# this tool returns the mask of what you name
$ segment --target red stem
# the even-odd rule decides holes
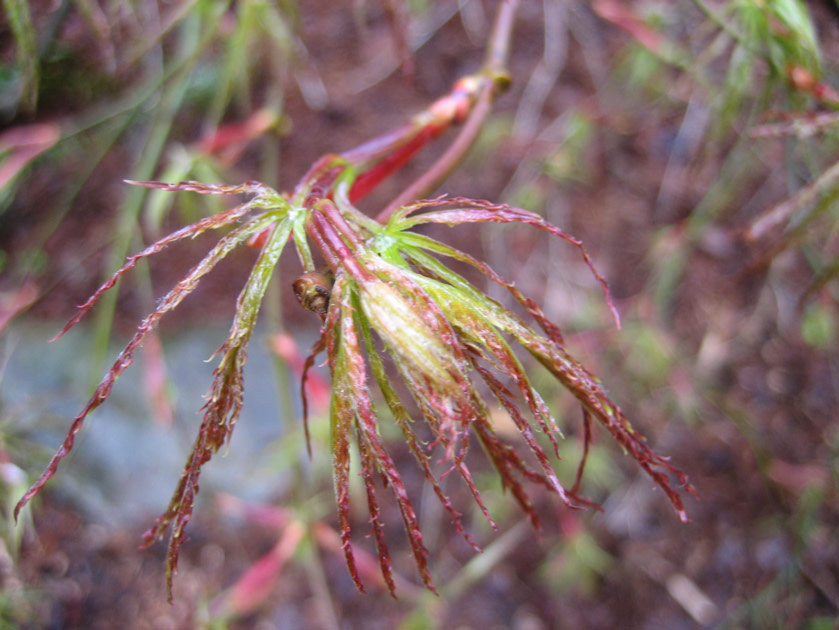
[[[343,156],[335,154],[326,154],[317,160],[300,180],[295,189],[294,194],[296,196],[303,192],[311,194],[316,186],[327,189],[341,173],[343,169]]]
[[[386,223],[394,212],[411,201],[424,197],[445,180],[464,156],[473,143],[481,129],[489,113],[492,97],[492,86],[487,84],[482,91],[475,106],[466,123],[452,144],[430,169],[399,195],[384,209],[375,218],[381,223]]]
[[[489,114],[494,96],[508,87],[510,79],[505,70],[509,53],[509,48],[515,12],[518,6],[519,0],[503,0],[498,10],[489,43],[483,69],[482,84],[473,108],[464,126],[449,148],[435,163],[430,169],[392,201],[375,219],[381,223],[385,223],[397,209],[414,200],[426,196],[444,181],[463,158],[476,140]]]
[[[355,203],[366,196],[385,179],[406,164],[425,146],[448,128],[448,124],[430,124],[420,129],[419,133],[402,146],[376,164],[369,170],[361,174],[355,181],[349,193],[349,199],[351,203]]]
[[[335,204],[331,199],[321,199],[313,206],[322,213],[346,243],[355,249],[363,247],[363,243],[352,227],[347,222]]]
[[[311,218],[306,225],[307,231],[321,250],[330,267],[337,272],[342,266],[356,281],[372,281],[373,277],[368,270],[363,267],[356,258],[353,251],[347,245],[340,234],[320,209],[316,207],[311,214]]]

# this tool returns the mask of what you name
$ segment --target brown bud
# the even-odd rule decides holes
[[[325,272],[308,272],[301,275],[292,285],[295,296],[303,307],[314,312],[324,319],[328,310],[332,284],[334,280],[334,276],[330,270]]]

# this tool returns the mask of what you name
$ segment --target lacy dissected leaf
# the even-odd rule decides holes
[[[383,526],[376,496],[375,481],[375,472],[376,464],[375,459],[370,452],[361,427],[357,423],[356,432],[358,448],[361,460],[361,474],[363,478],[368,502],[368,510],[382,575],[391,595],[396,598],[391,559],[389,549],[385,540]]]
[[[591,437],[590,422],[595,417],[666,493],[682,518],[686,519],[680,496],[670,483],[671,474],[691,493],[684,475],[651,449],[606,394],[596,378],[567,352],[561,332],[544,314],[540,307],[485,263],[461,251],[409,230],[422,224],[521,223],[545,231],[576,247],[601,287],[618,326],[620,322],[605,279],[598,273],[582,243],[533,213],[507,205],[460,198],[419,201],[399,208],[398,198],[383,213],[390,218],[384,226],[364,215],[353,205],[444,128],[454,122],[477,93],[457,89],[409,125],[343,155],[326,155],[314,164],[290,195],[282,195],[255,181],[236,186],[212,186],[199,183],[130,182],[149,188],[205,194],[253,194],[249,202],[178,230],[131,257],[80,309],[58,336],[70,329],[135,264],[180,240],[237,223],[145,319],[72,426],[66,440],[42,475],[20,502],[14,514],[41,489],[71,448],[86,416],[108,397],[115,382],[133,360],[133,353],[163,315],[174,308],[223,257],[243,242],[262,250],[238,298],[229,336],[216,354],[220,355],[195,443],[167,509],[143,538],[147,546],[170,532],[167,554],[167,584],[170,601],[179,553],[198,493],[200,470],[230,438],[244,405],[244,364],[262,300],[285,245],[292,240],[305,273],[294,285],[302,304],[318,313],[323,324],[321,335],[304,362],[301,387],[306,444],[311,455],[305,382],[316,355],[325,350],[333,380],[330,413],[333,479],[342,548],[351,578],[362,592],[363,586],[351,541],[350,495],[351,445],[355,440],[382,579],[395,597],[394,571],[385,535],[377,483],[389,488],[400,514],[421,579],[428,589],[435,592],[418,518],[399,472],[383,443],[369,385],[368,364],[381,394],[409,449],[458,532],[478,551],[440,481],[456,470],[491,526],[496,528],[465,460],[475,438],[536,530],[541,526],[524,482],[545,486],[571,508],[595,505],[578,495]],[[533,387],[513,345],[526,350],[583,404],[583,454],[572,488],[566,489],[556,475],[549,451],[559,460],[561,432],[544,399]],[[510,293],[542,330],[542,334],[446,266],[440,256],[467,264]],[[430,431],[430,443],[423,442],[387,373],[376,342],[381,343]],[[507,413],[525,443],[521,454],[497,434],[484,394]],[[439,446],[449,469],[438,477],[432,469],[432,454]],[[329,274],[316,273],[311,241],[330,267]],[[543,447],[537,433],[544,433],[552,448]]]
[[[682,519],[686,517],[681,499],[670,483],[669,474],[674,474],[680,484],[689,492],[693,492],[684,475],[648,447],[643,437],[634,430],[620,408],[610,400],[596,378],[567,352],[559,329],[546,318],[538,307],[484,263],[464,253],[422,235],[404,232],[406,228],[425,222],[454,224],[478,221],[521,222],[543,229],[577,246],[606,293],[608,303],[617,317],[605,280],[594,268],[581,243],[529,212],[503,205],[464,199],[436,199],[409,205],[395,213],[385,233],[374,240],[374,247],[390,260],[408,260],[421,272],[416,279],[444,310],[446,317],[462,335],[483,347],[484,357],[492,357],[494,369],[512,379],[544,429],[547,416],[530,393],[531,388],[513,354],[506,350],[498,333],[510,335],[541,362],[583,405],[585,411],[600,422],[666,493]],[[474,288],[464,279],[425,251],[450,257],[471,265],[498,284],[508,289],[542,327],[548,338],[539,335],[512,313]],[[483,371],[482,376],[521,431],[521,418],[511,399],[489,372]],[[462,207],[425,212],[411,217],[414,212],[442,205],[454,205]],[[545,462],[535,449],[535,454],[545,470]],[[551,420],[549,436],[556,425]]]
[[[16,518],[23,506],[33,498],[54,475],[61,460],[68,455],[74,445],[76,435],[80,431],[87,416],[110,396],[113,387],[118,379],[133,362],[134,352],[142,343],[147,334],[153,329],[164,315],[178,306],[184,298],[196,288],[201,278],[214,268],[216,264],[234,249],[245,242],[249,237],[263,229],[276,219],[271,216],[261,215],[250,220],[221,238],[205,257],[159,301],[156,309],[142,321],[133,337],[117,357],[113,365],[103,378],[93,395],[83,409],[75,418],[63,443],[41,475],[16,505],[14,514]],[[113,285],[110,281],[96,294],[99,295]],[[69,326],[78,321],[78,316],[71,320]]]
[[[429,251],[449,257],[472,266],[498,285],[507,290],[526,310],[540,326],[548,337],[562,345],[564,341],[560,328],[548,319],[538,305],[531,299],[526,297],[512,282],[508,282],[485,263],[457,249],[434,240],[427,236],[413,233],[405,233],[402,240],[404,245],[403,253],[419,267],[430,272],[452,284],[483,298],[488,299],[487,297],[435,258],[425,253]],[[504,310],[503,306],[496,303],[497,308]]]
[[[367,372],[358,329],[361,316],[352,305],[353,293],[360,289],[340,274],[333,289],[333,300],[330,306],[330,315],[341,313],[333,318],[340,331],[329,335],[336,343],[327,343],[330,364],[333,374],[332,424],[333,438],[333,458],[336,492],[346,559],[357,586],[361,587],[351,550],[348,508],[349,504],[349,439],[354,426],[358,432],[360,452],[362,456],[362,465],[368,467],[364,475],[369,499],[375,499],[370,468],[372,463],[386,480],[397,502],[420,575],[427,588],[435,591],[428,567],[428,552],[422,542],[422,535],[413,505],[392,459],[385,449],[378,434],[378,422],[367,387]],[[374,531],[380,551],[382,573],[389,588],[393,588],[392,573],[386,545],[377,530],[378,511],[372,514]]]
[[[385,344],[403,378],[413,386],[409,388],[421,407],[434,411],[432,417],[437,418],[431,424],[438,438],[447,442],[448,459],[455,460],[455,452],[459,435],[465,435],[465,427],[480,413],[473,405],[474,396],[467,372],[468,364],[455,332],[439,307],[409,275],[396,267],[375,258],[365,258],[366,265],[377,275],[379,279],[362,284],[360,295],[361,306],[370,324]]]
[[[432,431],[434,438],[432,446],[438,443],[444,447],[447,460],[463,479],[490,525],[498,529],[485,505],[469,471],[464,462],[468,450],[470,425],[488,414],[469,377],[470,365],[467,355],[467,349],[439,306],[412,277],[410,273],[375,257],[365,257],[365,264],[398,293],[399,298],[406,300],[413,310],[424,315],[424,320],[445,342],[438,355],[446,366],[446,378],[437,381],[427,370],[427,361],[413,363],[401,361],[392,349],[416,341],[404,336],[405,325],[373,326],[393,356],[398,371]],[[372,304],[365,307],[362,300],[362,308],[373,310]],[[392,313],[398,313],[402,309],[395,309]]]
[[[359,590],[364,593],[364,588],[357,570],[351,543],[350,504],[350,444],[354,422],[353,411],[349,403],[349,390],[343,389],[352,385],[348,383],[346,348],[341,342],[342,319],[352,315],[343,313],[342,304],[349,300],[346,279],[339,275],[333,287],[333,295],[325,329],[325,341],[333,383],[333,389],[330,412],[330,425],[333,471],[333,481],[338,511],[341,540],[347,566],[353,580]]]
[[[233,224],[255,209],[262,208],[274,201],[284,204],[277,193],[264,185],[252,182],[238,186],[209,186],[191,182],[184,182],[180,184],[168,184],[157,182],[136,182],[126,179],[128,183],[167,190],[186,190],[211,194],[257,193],[257,196],[245,203],[220,213],[207,217],[173,232],[150,245],[141,252],[127,258],[125,263],[83,304],[79,306],[77,312],[51,341],[55,341],[75,326],[96,303],[105,292],[114,287],[121,277],[142,260],[160,252],[170,245],[186,238],[194,238],[211,229],[216,229]],[[256,219],[264,221],[264,216]],[[273,221],[268,220],[266,225]]]
[[[203,194],[219,194],[223,195],[236,194],[250,194],[264,198],[278,196],[277,192],[260,182],[252,180],[238,185],[218,185],[206,184],[195,181],[185,181],[177,183],[170,183],[154,181],[145,181],[123,180],[127,183],[147,188],[157,189],[174,192],[188,191]]]
[[[461,520],[461,515],[453,506],[451,502],[440,486],[438,481],[431,469],[429,457],[423,449],[423,445],[414,432],[411,424],[411,420],[387,376],[384,364],[375,347],[369,327],[363,327],[362,330],[369,362],[376,381],[390,412],[401,431],[412,454],[422,468],[426,479],[431,485],[441,504],[448,513],[455,528],[464,538],[476,552],[481,552],[480,548],[465,530]],[[480,498],[480,494],[469,476],[467,481],[481,508],[488,517],[488,512]],[[497,529],[494,522],[490,519],[490,523]]]
[[[478,301],[471,295],[457,290],[436,280],[419,276],[419,281],[442,307],[451,323],[461,330],[468,330],[476,316],[486,318],[486,322],[501,331],[510,335],[529,352],[571,393],[579,400],[587,411],[599,421],[665,492],[683,520],[688,520],[680,496],[672,487],[668,476],[671,472],[688,492],[693,492],[684,474],[672,466],[667,459],[657,454],[649,448],[643,436],[633,429],[626,417],[617,405],[611,401],[596,378],[583,366],[571,356],[563,346],[535,332],[511,314],[500,311],[485,300]]]
[[[401,231],[425,223],[442,223],[452,226],[467,223],[495,222],[500,223],[523,223],[550,233],[578,248],[587,266],[601,286],[617,326],[620,327],[620,318],[612,299],[608,285],[605,279],[596,269],[588,253],[581,242],[543,219],[536,213],[504,204],[495,204],[487,201],[462,198],[439,198],[425,201],[419,201],[404,207],[394,215],[388,226],[388,231]],[[471,264],[475,264],[474,259],[453,249],[451,255]],[[412,216],[414,212],[432,208],[447,207],[447,209],[426,212]],[[526,299],[514,289],[513,295],[528,307]],[[490,268],[482,264],[474,265],[482,270]],[[507,289],[513,288],[510,283],[502,283]]]
[[[529,468],[523,461],[514,448],[502,441],[497,435],[488,418],[484,417],[478,419],[473,426],[486,453],[499,475],[503,487],[509,490],[537,532],[541,530],[541,522],[523,485],[517,478],[515,473],[519,474],[533,482],[542,483],[550,490],[550,484],[540,475]]]
[[[560,329],[545,316],[540,307],[482,261],[428,237],[407,230],[422,223],[518,222],[537,227],[574,245],[602,287],[617,323],[618,319],[605,279],[597,272],[581,243],[532,213],[508,206],[463,199],[439,199],[415,203],[396,212],[385,227],[367,229],[343,193],[336,202],[318,202],[308,230],[338,274],[321,339],[313,350],[313,354],[326,347],[333,376],[333,441],[336,487],[345,553],[349,549],[348,468],[350,426],[355,423],[372,524],[385,583],[390,584],[390,559],[380,529],[380,512],[371,465],[394,491],[422,578],[430,586],[421,534],[414,524],[413,508],[378,436],[378,421],[371,403],[361,337],[372,372],[386,403],[409,448],[458,531],[471,543],[457,513],[431,470],[430,459],[434,447],[443,447],[450,472],[457,471],[491,524],[495,527],[465,462],[471,435],[475,435],[501,478],[537,530],[541,524],[523,482],[536,483],[557,494],[571,508],[598,507],[578,494],[591,440],[590,418],[596,418],[667,494],[682,518],[686,518],[679,494],[671,485],[671,473],[691,493],[683,474],[650,449],[592,375],[567,352]],[[538,431],[548,437],[555,457],[559,460],[561,432],[542,396],[535,390],[512,345],[513,341],[533,355],[583,406],[583,454],[571,489],[566,489],[557,477],[550,455],[537,437]],[[543,335],[446,266],[437,256],[454,259],[472,266],[495,283],[505,288],[543,330]],[[409,416],[388,377],[372,335],[379,338],[432,434],[430,445],[418,440]],[[476,385],[481,380],[499,406],[506,411],[527,446],[527,458],[501,439],[493,427],[489,409]],[[347,557],[351,574],[358,581],[350,552]],[[535,460],[536,469],[526,459]]]
[[[247,356],[246,348],[253,332],[260,306],[273,271],[290,235],[291,221],[287,218],[278,223],[264,246],[238,299],[236,313],[227,339],[219,351],[221,358],[214,372],[214,380],[204,406],[204,414],[199,433],[180,480],[167,509],[144,536],[145,546],[160,538],[171,525],[167,557],[167,582],[170,600],[173,576],[176,570],[180,546],[184,540],[184,531],[192,515],[201,469],[222,446],[228,443],[243,406],[244,384],[243,371]]]

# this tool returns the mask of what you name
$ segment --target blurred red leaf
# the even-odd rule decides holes
[[[0,189],[16,176],[22,169],[39,155],[56,144],[60,137],[60,127],[54,123],[37,123],[28,125],[17,126],[0,133],[0,154],[8,153],[0,164]]]
[[[217,156],[222,163],[228,165],[237,161],[249,143],[258,138],[277,125],[279,118],[277,114],[270,109],[264,108],[255,112],[245,120],[222,125],[206,136],[198,143],[197,148],[204,154]]]
[[[603,19],[612,23],[626,31],[642,45],[655,53],[661,53],[662,39],[660,35],[648,26],[639,18],[624,3],[613,0],[596,0],[592,5],[593,10]]]
[[[225,515],[244,519],[251,523],[269,528],[278,532],[283,530],[292,518],[291,512],[284,508],[268,504],[247,502],[233,495],[224,493],[218,493],[216,499],[219,509]]]
[[[275,588],[283,567],[294,553],[305,534],[304,524],[294,519],[288,525],[274,548],[250,566],[238,581],[222,595],[221,614],[234,617],[245,616],[257,610],[265,601]]]
[[[816,77],[806,69],[800,66],[793,65],[787,68],[787,74],[791,85],[795,88],[801,91],[808,92],[818,100],[833,107],[839,106],[839,93],[831,86],[826,83],[818,81]]]
[[[780,459],[774,459],[770,464],[768,470],[769,477],[775,482],[796,494],[800,494],[810,487],[817,486],[823,486],[827,483],[828,470],[822,466],[811,464],[792,464]]]
[[[38,286],[31,280],[25,283],[22,287],[14,289],[8,291],[0,292],[0,334],[4,330],[7,325],[16,315],[34,302],[39,296],[39,291]]]

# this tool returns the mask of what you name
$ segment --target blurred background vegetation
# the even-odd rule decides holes
[[[511,65],[514,80],[465,164],[444,187],[453,194],[508,202],[533,210],[584,241],[617,298],[625,327],[615,332],[599,292],[575,252],[523,228],[457,228],[453,238],[538,300],[654,445],[689,474],[702,499],[687,502],[691,524],[681,525],[660,493],[612,446],[596,440],[583,490],[604,505],[603,513],[572,513],[546,496],[539,497],[545,532],[535,536],[487,466],[470,462],[501,532],[490,532],[479,514],[466,513],[465,522],[486,551],[476,557],[454,531],[393,431],[393,451],[417,501],[441,598],[418,589],[403,533],[387,531],[401,585],[396,602],[370,577],[368,595],[357,594],[342,563],[329,476],[328,431],[321,405],[329,382],[315,385],[314,458],[306,458],[296,395],[301,355],[317,335],[317,322],[290,297],[298,262],[285,258],[262,317],[260,345],[251,350],[244,414],[228,454],[209,465],[170,607],[165,601],[163,546],[137,552],[140,534],[165,505],[192,438],[211,368],[203,362],[221,342],[253,252],[238,252],[162,326],[81,437],[80,446],[20,525],[11,521],[11,507],[49,458],[110,357],[160,295],[196,261],[209,243],[200,238],[137,270],[98,306],[87,327],[48,347],[46,341],[125,256],[172,229],[222,207],[218,200],[127,187],[122,179],[235,183],[256,178],[280,190],[294,183],[318,155],[348,149],[403,122],[479,65],[495,2],[488,0],[301,0],[4,0],[0,34],[0,548],[0,628],[694,628],[832,628],[839,609],[839,422],[839,305],[839,13],[833,0],[530,1],[519,9]],[[579,458],[579,410],[559,394],[549,402],[565,425],[568,478]],[[434,159],[434,148],[363,204],[373,212]],[[498,431],[512,441],[518,433],[499,412]]]

